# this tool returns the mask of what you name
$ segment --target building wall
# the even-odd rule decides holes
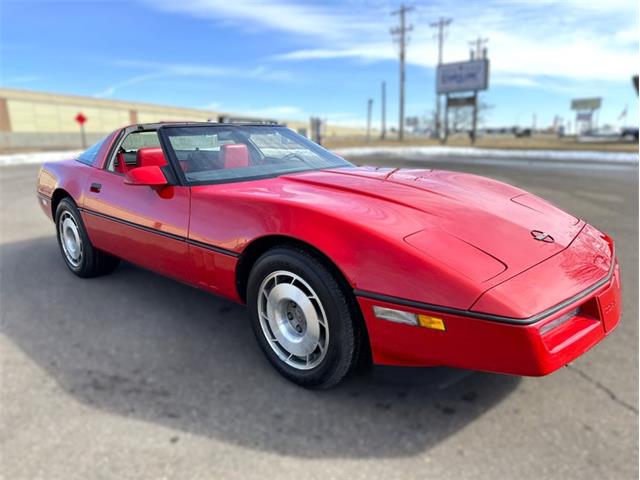
[[[0,88],[0,148],[77,148],[81,146],[79,126],[75,121],[75,116],[81,111],[88,119],[84,126],[88,143],[120,127],[131,124],[181,120],[204,121],[217,119],[221,112],[104,99],[3,88]],[[325,137],[353,137],[365,135],[364,129],[340,127],[329,124],[325,126]],[[300,121],[285,121],[291,128],[309,134],[310,130],[308,122]],[[232,112],[223,115],[234,116]]]
[[[4,125],[0,120],[0,131],[54,133],[77,132],[79,127],[74,118],[81,111],[88,119],[85,126],[86,133],[107,133],[127,124],[154,122],[165,120],[184,120],[205,121],[210,118],[217,118],[219,112],[147,104],[68,95],[63,95],[12,89],[0,88],[0,101],[5,100],[10,124]]]
[[[80,129],[74,118],[81,111],[89,120],[85,125],[86,133],[101,133],[115,130],[120,125],[129,124],[129,112],[123,109],[85,106],[79,105],[65,105],[24,100],[15,100],[9,99],[7,103],[12,132],[20,133],[25,132],[59,133],[76,132]]]

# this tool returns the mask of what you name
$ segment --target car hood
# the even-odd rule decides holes
[[[424,229],[405,236],[405,241],[429,255],[431,243],[438,242],[437,251],[445,251],[447,242],[451,242],[452,250],[458,249],[461,244],[480,250],[502,264],[500,268],[496,265],[487,268],[483,280],[487,280],[507,269],[512,276],[564,250],[573,240],[584,226],[583,222],[536,196],[496,180],[458,172],[364,167],[356,167],[308,172],[285,176],[289,179],[323,188],[354,193],[365,198],[387,201],[422,213]],[[465,260],[451,258],[457,263]],[[431,231],[435,233],[430,242]],[[474,265],[468,265],[471,271]]]

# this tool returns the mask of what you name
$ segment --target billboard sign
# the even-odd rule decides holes
[[[488,59],[480,59],[470,61],[442,64],[437,67],[436,80],[436,92],[439,94],[445,94],[459,92],[485,90],[488,88],[489,69],[489,63]]]
[[[591,122],[592,118],[592,112],[590,111],[586,112],[581,112],[577,114],[576,119],[578,121],[580,121]]]
[[[582,110],[587,111],[592,110],[596,110],[600,108],[602,99],[599,97],[592,98],[573,99],[571,102],[571,110]]]

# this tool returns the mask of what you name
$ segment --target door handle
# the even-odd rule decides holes
[[[103,186],[99,183],[91,183],[90,190],[92,192],[99,193],[102,187]]]

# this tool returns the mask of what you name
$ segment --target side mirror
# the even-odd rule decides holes
[[[142,186],[161,187],[168,185],[168,182],[163,172],[159,166],[153,165],[154,166],[139,167],[130,169],[125,175],[124,183],[130,185]]]

